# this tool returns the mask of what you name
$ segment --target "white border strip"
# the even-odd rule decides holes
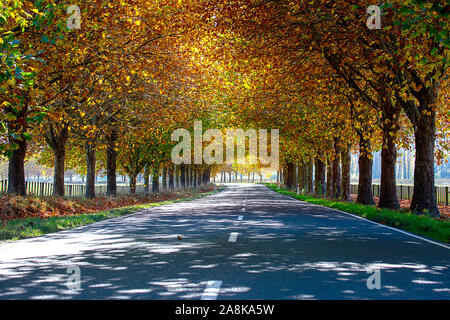
[[[220,290],[221,284],[222,286],[222,281],[221,281],[211,280],[213,281],[208,281],[207,285],[205,289],[201,298],[201,300],[216,300]]]
[[[450,250],[450,246],[447,245],[442,243],[436,242],[432,240],[410,233],[409,232],[392,227],[388,226],[382,224],[362,217],[346,212],[336,209],[328,207],[310,203],[296,199],[292,197],[282,194],[272,190],[266,186],[265,186],[267,189],[277,194],[288,198],[292,200],[292,199],[301,203],[328,209],[359,219],[374,224],[405,234],[410,236],[424,241]]]

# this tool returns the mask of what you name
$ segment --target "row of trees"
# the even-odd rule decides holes
[[[233,68],[250,79],[246,99],[253,106],[238,111],[243,119],[248,119],[264,127],[276,126],[283,128],[281,150],[288,184],[295,164],[308,167],[315,163],[319,181],[315,181],[323,186],[324,168],[331,178],[334,196],[341,196],[342,190],[347,191],[349,149],[359,147],[359,188],[358,203],[373,204],[371,191],[372,177],[372,152],[381,149],[381,190],[379,206],[396,209],[400,207],[397,198],[395,172],[398,148],[415,143],[414,194],[411,205],[412,211],[439,216],[434,187],[434,163],[443,159],[449,147],[448,130],[449,72],[449,34],[448,7],[445,1],[429,1],[402,0],[380,4],[382,27],[379,31],[367,27],[366,3],[362,1],[346,1],[332,2],[319,0],[306,2],[253,0],[229,3],[215,2],[209,7],[214,11],[216,23],[225,35],[218,41],[221,49],[232,46],[226,59],[234,60]],[[340,167],[343,172],[344,188],[339,187]]]
[[[129,175],[131,194],[136,191],[136,178],[140,172],[149,177],[169,174],[169,181],[173,180],[174,170],[170,168],[171,130],[186,124],[201,108],[191,111],[192,106],[198,102],[198,88],[201,84],[200,73],[191,67],[186,49],[191,41],[188,33],[193,31],[192,23],[183,20],[187,15],[177,1],[162,1],[157,3],[144,1],[123,1],[119,3],[95,1],[78,1],[1,1],[0,39],[2,72],[0,79],[2,138],[0,146],[3,155],[9,159],[8,192],[21,195],[26,194],[24,167],[25,159],[37,155],[45,165],[54,167],[54,195],[64,196],[64,172],[73,169],[86,176],[86,197],[95,197],[95,176],[101,169],[107,172],[107,195],[116,195],[116,177],[118,173]],[[208,179],[210,169],[205,166],[186,169],[183,165],[180,169],[181,186],[186,184],[186,171],[201,181]],[[68,29],[66,8],[77,4],[82,8],[80,17],[82,29]]]
[[[55,195],[63,195],[64,169],[74,169],[86,175],[87,197],[93,197],[96,171],[107,171],[109,194],[113,194],[116,173],[129,175],[131,192],[140,173],[157,175],[163,168],[171,176],[171,133],[178,128],[192,130],[195,119],[203,121],[203,132],[209,128],[224,130],[228,127],[280,129],[280,160],[289,184],[297,164],[307,189],[312,188],[312,166],[316,171],[315,184],[319,192],[328,180],[332,196],[347,198],[350,151],[359,151],[359,203],[372,204],[372,153],[381,149],[381,190],[379,206],[398,209],[395,173],[398,149],[415,144],[414,196],[411,205],[413,212],[439,215],[434,192],[434,163],[442,161],[448,152],[449,50],[448,7],[444,1],[397,0],[380,4],[382,28],[377,30],[367,28],[366,2],[353,0],[334,2],[319,0],[310,1],[222,0],[176,0],[104,2],[100,0],[70,1],[81,8],[81,29],[68,30],[66,10],[69,4],[65,1],[1,1],[0,39],[1,151],[9,160],[9,192],[25,194],[23,161],[30,155],[39,155],[43,163],[54,167]],[[193,171],[218,173],[222,166],[196,164]]]

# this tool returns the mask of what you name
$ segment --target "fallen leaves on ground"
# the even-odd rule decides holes
[[[164,192],[156,194],[143,195],[110,197],[98,197],[93,199],[81,198],[49,197],[21,196],[17,196],[5,194],[0,197],[0,221],[5,221],[28,218],[41,218],[43,219],[56,216],[61,216],[74,215],[98,212],[121,207],[172,200],[193,196],[202,193],[214,190],[214,186],[210,185],[199,188],[198,190],[191,189]]]

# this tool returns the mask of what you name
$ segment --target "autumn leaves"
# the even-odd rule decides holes
[[[360,193],[357,201],[372,203],[371,184],[371,153],[382,149],[381,206],[397,208],[395,169],[397,149],[415,143],[416,155],[415,187],[411,210],[439,215],[434,196],[434,154],[444,157],[449,147],[447,136],[448,122],[448,18],[439,2],[399,1],[383,4],[372,20],[376,21],[381,13],[382,28],[368,29],[367,3],[363,1],[313,1],[304,6],[292,1],[237,0],[233,1],[132,1],[106,2],[94,0],[71,4],[81,7],[82,29],[66,30],[68,3],[47,1],[31,2],[16,7],[6,5],[2,8],[6,23],[2,24],[2,75],[0,79],[2,100],[2,149],[11,162],[11,192],[23,193],[23,163],[26,153],[40,152],[45,163],[55,167],[55,186],[64,185],[64,169],[70,168],[88,176],[89,190],[93,190],[94,174],[106,171],[111,179],[118,173],[129,175],[132,186],[140,173],[158,175],[162,169],[171,170],[172,132],[180,127],[192,133],[194,121],[203,121],[202,134],[210,128],[224,133],[227,128],[280,129],[280,162],[287,167],[310,167],[315,164],[319,189],[325,186],[325,167],[335,171],[333,185],[342,192],[330,192],[335,196],[348,197],[348,163],[338,164],[338,158],[348,159],[349,151],[360,151]],[[220,168],[202,163],[188,170],[217,172]],[[63,188],[57,187],[54,194],[62,194]],[[113,181],[108,193],[114,195]],[[338,188],[339,181],[344,181],[344,187]],[[435,138],[439,148],[435,151]]]

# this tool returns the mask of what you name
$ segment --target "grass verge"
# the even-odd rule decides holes
[[[80,214],[74,215],[51,217],[45,219],[39,218],[31,218],[11,220],[4,223],[0,230],[0,241],[11,240],[15,240],[33,237],[69,229],[109,219],[134,213],[142,209],[169,204],[193,200],[217,193],[223,190],[223,188],[219,188],[212,191],[202,193],[192,196],[172,200],[122,207],[95,213]]]
[[[284,188],[278,189],[276,185],[266,184],[270,189],[274,191],[308,203],[319,205],[336,209],[362,217],[369,220],[400,229],[446,243],[450,243],[450,222],[436,219],[426,215],[417,215],[407,211],[398,211],[387,209],[378,208],[374,206],[364,205],[350,202],[346,202],[313,197],[308,195],[299,195]]]

